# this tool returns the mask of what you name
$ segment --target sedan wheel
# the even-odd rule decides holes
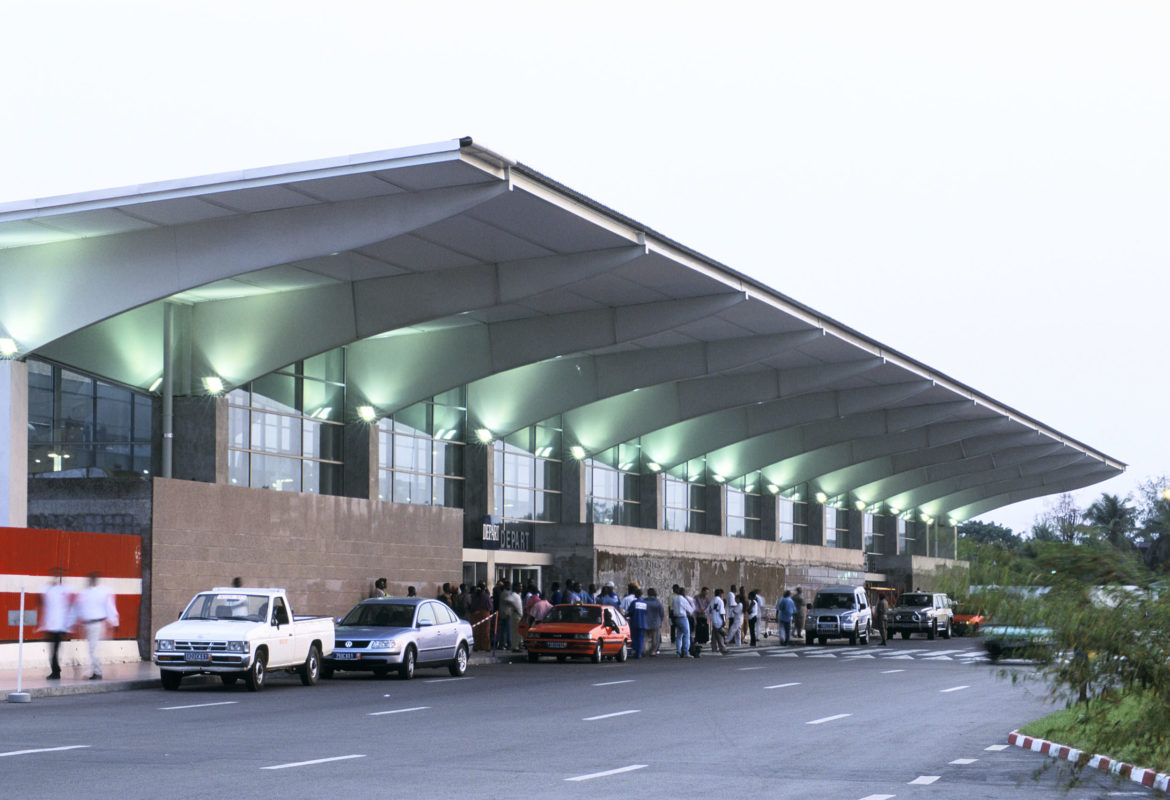
[[[454,659],[448,667],[450,675],[454,677],[462,677],[466,672],[468,664],[468,652],[465,644],[460,644],[457,649],[456,654]]]
[[[626,662],[629,654],[628,653],[629,644],[627,641],[623,641],[619,650],[615,656],[615,660],[620,663]]]
[[[602,646],[600,641],[598,641],[591,656],[591,661],[594,663],[601,663],[602,659]]]
[[[408,680],[412,678],[415,670],[416,654],[413,647],[408,647],[404,654],[402,663],[398,668],[399,677],[404,680]]]

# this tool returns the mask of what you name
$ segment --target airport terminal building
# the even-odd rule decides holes
[[[174,617],[193,592],[241,576],[251,585],[286,585],[295,604],[313,612],[341,614],[384,574],[393,593],[433,593],[439,583],[510,577],[658,586],[745,585],[774,600],[785,587],[867,582],[898,588],[928,585],[938,569],[956,565],[956,526],[962,521],[1013,502],[1091,485],[1124,471],[1126,465],[468,139],[0,206],[0,518],[22,556],[0,574],[0,597],[9,611],[21,576],[62,560],[61,534],[75,531],[137,537],[138,586],[138,639]],[[12,612],[0,640],[13,641]]]

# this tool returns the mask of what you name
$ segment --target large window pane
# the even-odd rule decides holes
[[[293,376],[279,373],[272,373],[252,382],[252,405],[257,408],[261,408],[288,413],[297,413],[296,387],[297,381]]]
[[[299,459],[253,454],[251,458],[251,486],[282,491],[301,491],[301,466],[303,462]]]

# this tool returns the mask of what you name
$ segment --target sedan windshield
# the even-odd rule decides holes
[[[342,620],[340,624],[347,626],[401,627],[411,627],[413,623],[415,604],[369,603],[356,605]]]
[[[854,607],[853,594],[827,593],[821,593],[817,595],[814,604],[814,608],[827,609],[850,609]]]
[[[601,623],[601,611],[600,607],[562,605],[552,608],[540,622],[545,623],[582,623],[595,625]]]
[[[914,607],[928,607],[932,605],[932,599],[930,594],[906,594],[902,596],[902,605]]]

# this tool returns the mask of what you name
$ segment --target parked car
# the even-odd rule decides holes
[[[367,599],[360,602],[341,619],[336,628],[336,646],[322,666],[322,677],[329,678],[338,670],[371,672],[378,677],[384,677],[394,670],[403,680],[412,678],[417,667],[447,667],[451,676],[460,677],[466,673],[474,632],[468,622],[457,617],[446,604],[435,600],[413,597]]]
[[[608,605],[556,605],[538,622],[528,630],[525,642],[529,662],[537,662],[541,655],[555,656],[559,662],[569,657],[588,657],[595,663],[599,663],[606,657],[611,657],[620,662],[627,660],[630,637],[629,623],[618,609]]]
[[[981,632],[984,648],[993,662],[1005,657],[1045,661],[1051,658],[1054,645],[1054,634],[1051,628],[1036,626],[986,625]]]
[[[284,589],[219,587],[196,595],[176,621],[161,628],[155,635],[153,661],[159,668],[163,689],[177,690],[184,676],[195,674],[219,674],[224,685],[232,685],[242,677],[251,691],[262,690],[268,672],[274,669],[288,669],[298,672],[304,685],[314,685],[322,671],[322,659],[334,650],[334,623],[330,617],[294,616]]]
[[[840,585],[824,587],[818,591],[806,618],[805,627],[806,645],[812,645],[815,640],[824,645],[829,638],[848,638],[851,645],[868,644],[872,612],[864,587]]]
[[[946,594],[926,592],[906,592],[901,597],[897,606],[890,610],[887,617],[887,629],[890,635],[900,633],[904,639],[908,639],[914,633],[925,633],[928,639],[934,640],[940,633],[945,640],[951,637],[953,626],[953,604]]]
[[[971,599],[958,602],[954,607],[953,624],[955,633],[961,636],[969,634],[978,635],[982,627],[989,621],[977,603]]]

